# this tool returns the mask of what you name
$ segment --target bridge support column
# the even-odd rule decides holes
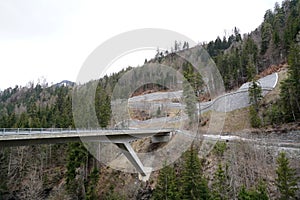
[[[131,146],[129,142],[124,142],[126,143],[115,143],[122,151],[122,152],[133,165],[138,171],[144,177],[148,175],[147,170],[146,172],[145,168],[135,152]]]
[[[165,143],[170,141],[172,137],[173,134],[175,134],[171,132],[169,133],[157,134],[151,137],[152,144],[153,143]]]

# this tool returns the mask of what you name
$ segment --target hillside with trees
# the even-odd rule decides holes
[[[218,142],[207,158],[200,158],[198,154],[201,141],[195,141],[191,148],[180,157],[176,162],[153,173],[147,183],[140,182],[136,174],[125,173],[111,169],[98,162],[85,148],[83,144],[77,143],[0,148],[0,199],[141,199],[295,199],[300,198],[299,183],[299,161],[292,153],[274,152],[269,148],[258,148],[254,145],[245,142],[235,143]],[[158,51],[154,58],[145,62],[144,66],[134,68],[130,67],[119,72],[81,85],[61,84],[50,86],[45,82],[31,83],[24,87],[18,86],[0,91],[0,128],[21,128],[25,129],[42,128],[93,128],[97,127],[108,128],[119,128],[116,121],[112,120],[112,106],[113,92],[120,97],[134,96],[151,91],[174,91],[183,89],[183,101],[188,105],[185,111],[191,120],[195,120],[196,102],[212,98],[205,89],[201,74],[196,71],[191,64],[177,55],[178,52],[183,52],[189,49],[202,49],[198,46],[190,47],[186,41],[175,41],[173,49],[163,52]],[[300,116],[300,0],[284,0],[281,4],[276,3],[274,8],[266,11],[262,24],[251,33],[242,35],[236,26],[229,36],[219,37],[215,40],[201,45],[213,59],[221,74],[227,91],[234,90],[247,81],[252,83],[249,90],[251,105],[247,111],[251,125],[258,134],[263,134],[267,127],[288,127],[290,123],[299,124]],[[287,76],[281,81],[279,94],[267,103],[262,99],[261,89],[257,83],[258,77],[272,66],[287,66]],[[72,94],[88,95],[88,88],[96,83],[95,106],[78,97],[78,110],[84,122],[88,119],[90,113],[83,110],[84,106],[90,108],[95,107],[97,121],[90,121],[85,124],[75,124],[72,109]],[[181,73],[185,79],[182,87],[177,87],[178,75],[150,69],[154,62],[170,66]],[[123,80],[118,90],[114,91],[115,86],[124,74],[131,70],[135,73]],[[133,80],[148,81],[149,77],[157,83],[147,84],[138,88],[139,82],[133,84]]]
[[[264,16],[264,20],[258,28],[252,32],[241,36],[239,29],[236,26],[233,31],[233,34],[228,37],[219,38],[204,45],[208,52],[214,59],[223,77],[224,82],[227,89],[232,89],[249,79],[249,74],[247,66],[254,65],[256,74],[263,71],[267,68],[273,65],[277,65],[285,63],[288,61],[288,56],[299,35],[300,23],[299,1],[296,0],[292,1],[287,0],[282,2],[282,4],[276,3],[273,10],[267,10]]]

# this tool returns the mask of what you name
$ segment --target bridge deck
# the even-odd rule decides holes
[[[139,129],[117,130],[91,129],[87,130],[73,129],[0,129],[0,147],[9,146],[17,146],[39,144],[43,144],[60,143],[80,141],[91,142],[108,142],[119,143],[128,142],[142,138],[152,136],[158,134],[167,134],[173,131],[172,129]]]
[[[0,148],[7,146],[19,146],[39,144],[63,143],[70,142],[80,141],[89,142],[111,142],[117,145],[121,149],[123,153],[137,170],[143,177],[148,177],[149,172],[145,168],[132,148],[129,142],[142,138],[151,136],[168,134],[174,130],[170,129],[139,129],[131,130],[133,129],[123,130],[105,130],[95,129],[83,130],[75,129],[77,130],[67,129],[44,129],[0,129]]]

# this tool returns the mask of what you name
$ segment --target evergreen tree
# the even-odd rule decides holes
[[[95,167],[91,173],[88,178],[90,180],[87,183],[86,189],[87,188],[86,196],[86,200],[94,200],[99,199],[96,192],[96,188],[99,177],[99,172],[97,168]]]
[[[215,144],[212,152],[217,156],[218,156],[218,159],[221,160],[223,156],[225,151],[226,151],[227,147],[227,146],[226,142],[222,141],[217,141],[216,144]]]
[[[252,104],[249,108],[250,123],[253,128],[257,128],[261,127],[261,124],[262,126],[261,120],[259,116],[258,112]]]
[[[252,60],[253,59],[249,59],[247,65],[247,77],[248,81],[254,81],[255,76],[256,72],[255,66]]]
[[[249,93],[249,97],[250,103],[253,104],[249,107],[250,121],[252,127],[257,128],[261,126],[261,120],[258,113],[259,111],[259,103],[262,98],[262,89],[261,87],[255,79],[253,78],[251,85],[248,90]]]
[[[81,190],[83,182],[84,181],[76,180],[76,176],[77,174],[76,170],[85,165],[86,162],[88,157],[88,153],[82,143],[69,143],[68,146],[67,168],[66,178],[67,190],[71,195],[83,196],[82,189]]]
[[[183,73],[184,77],[183,84],[183,98],[186,105],[186,113],[187,113],[191,123],[195,121],[197,112],[196,113],[197,107],[196,108],[197,99],[197,95],[199,95],[199,91],[201,91],[204,83],[203,82],[202,77],[199,73],[194,71],[193,66],[189,63],[184,63],[183,68]]]
[[[203,81],[202,77],[200,73],[194,69],[191,63],[185,62],[183,65],[183,73],[184,77],[188,82],[192,88],[192,91],[193,89],[195,95],[197,96],[197,92],[201,90],[203,87],[204,82]]]
[[[173,200],[180,199],[179,192],[177,184],[177,180],[175,172],[173,167],[169,166],[164,166],[161,170],[158,177],[158,181],[155,189],[153,195],[153,199],[155,200],[168,199]]]
[[[266,53],[266,52],[269,47],[270,41],[271,41],[272,33],[272,25],[270,23],[266,22],[265,21],[262,25],[261,30],[262,33],[261,34],[262,43],[261,46],[261,53],[262,55]]]
[[[223,169],[223,167],[221,163],[219,163],[218,166],[216,173],[215,171],[214,179],[212,185],[212,194],[211,192],[212,199],[217,200],[224,200],[229,199],[229,194],[230,186],[228,183],[228,177]]]
[[[111,115],[111,111],[110,98],[104,90],[104,88],[99,84],[96,90],[95,101],[95,109],[99,124],[101,128],[107,127],[110,121]]]
[[[295,45],[291,48],[291,52],[290,52],[288,61],[289,65],[288,73],[289,73],[288,77],[281,86],[281,93],[280,93],[283,110],[283,112],[285,116],[286,121],[298,121],[296,120],[300,118],[300,47],[299,45]]]
[[[186,108],[185,106],[185,111],[189,117],[190,123],[193,123],[195,121],[196,117],[196,111],[197,109],[196,104],[197,100],[195,94],[188,81],[184,79],[183,82],[183,98]]]
[[[250,87],[249,88],[249,98],[251,105],[252,103],[254,107],[257,112],[259,108],[259,102],[262,98],[262,89],[258,82],[253,79],[253,80]]]
[[[297,182],[299,179],[296,175],[295,169],[291,168],[289,165],[289,160],[286,156],[285,152],[280,152],[279,156],[277,158],[277,163],[278,165],[276,171],[277,176],[276,180],[276,184],[278,189],[280,193],[280,199],[283,200],[295,199],[295,194],[298,188],[297,187]]]
[[[269,199],[267,191],[267,187],[265,183],[261,180],[260,180],[256,188],[256,196],[257,198],[255,199],[260,200],[267,200]]]
[[[234,29],[234,33],[236,42],[238,42],[242,40],[241,33],[240,35],[240,31],[236,26]]]
[[[192,146],[190,151],[186,152],[185,159],[185,163],[182,175],[182,179],[181,198],[187,200],[206,200],[210,198],[210,193],[208,188],[208,184],[206,179],[203,175],[202,173],[202,169],[200,161],[198,157],[197,151]]]
[[[259,181],[258,185],[253,189],[249,189],[248,191],[244,185],[243,184],[239,192],[238,196],[238,200],[268,200],[269,198],[267,192],[267,190],[265,184],[261,181]]]
[[[245,185],[242,185],[242,186],[239,192],[238,196],[238,200],[251,200],[249,192],[246,188]]]

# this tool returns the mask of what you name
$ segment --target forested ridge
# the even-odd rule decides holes
[[[179,161],[156,172],[147,185],[137,181],[136,174],[125,174],[109,169],[96,161],[80,143],[71,143],[56,145],[40,145],[25,147],[16,147],[1,149],[0,154],[0,193],[0,199],[135,199],[163,199],[278,199],[299,198],[299,193],[296,186],[298,182],[295,169],[290,165],[287,155],[282,153],[275,158],[268,152],[262,152],[244,144],[238,144],[233,147],[229,147],[224,143],[218,143],[207,159],[199,159],[196,152],[198,147],[196,143]],[[270,125],[276,126],[290,122],[299,122],[300,116],[300,0],[285,0],[281,4],[276,3],[274,8],[266,11],[262,24],[255,31],[241,36],[239,29],[235,27],[229,36],[219,37],[213,41],[201,44],[207,51],[216,64],[223,78],[226,91],[234,90],[247,81],[256,82],[257,75],[273,65],[288,65],[288,76],[281,84],[280,96],[267,105],[262,105],[259,96],[259,89],[252,89],[253,106],[250,107],[251,125],[258,128]],[[46,82],[30,83],[26,86],[17,86],[0,91],[0,128],[90,128],[97,127],[95,123],[75,125],[72,110],[72,95],[75,89],[85,91],[93,82],[75,86],[71,84],[49,86]],[[194,95],[200,99],[200,95],[206,95],[196,93],[203,85],[200,74],[196,72],[188,62],[179,58],[176,53],[200,46],[190,47],[187,42],[175,41],[174,47],[170,51],[158,52],[152,60],[145,60],[145,67],[155,63],[159,63],[171,66],[175,69],[180,71],[192,87]],[[117,73],[101,78],[96,82],[97,86],[95,97],[95,109],[99,126],[105,128],[116,128],[116,123],[112,119],[111,100],[114,87],[124,74],[133,68],[129,67]],[[173,74],[166,74],[167,79],[161,79],[162,71],[149,71],[145,79],[150,76],[158,83],[154,85],[146,85],[136,91],[136,95],[151,90],[176,90],[177,77]],[[125,97],[135,86],[131,84],[131,79],[127,79],[118,90],[118,95]],[[197,100],[189,98],[190,93],[185,93],[187,102]],[[134,77],[141,76],[139,69],[135,69]],[[271,172],[262,171],[269,166],[273,167]],[[88,113],[82,112],[82,119],[88,118]],[[258,169],[250,169],[256,167],[261,164],[265,166]],[[233,152],[239,154],[233,158]],[[194,106],[189,110],[195,110]]]
[[[297,43],[297,38],[299,39],[300,22],[299,1],[297,0],[286,0],[280,4],[276,3],[273,10],[271,9],[267,10],[264,16],[264,20],[260,26],[251,33],[241,36],[239,29],[235,27],[233,31],[233,34],[228,37],[224,36],[221,40],[220,36],[214,41],[212,41],[204,45],[209,53],[215,61],[222,75],[224,82],[226,88],[230,90],[238,86],[247,80],[248,75],[247,66],[253,63],[256,67],[256,74],[264,70],[272,65],[278,65],[283,63],[287,63],[288,59],[287,59],[295,43]]]
[[[285,0],[282,4],[276,3],[273,10],[267,10],[265,14],[263,23],[254,31],[241,37],[239,29],[235,27],[231,35],[222,39],[219,37],[214,41],[202,44],[212,58],[215,62],[222,76],[226,89],[229,90],[236,88],[246,81],[250,81],[254,70],[254,76],[272,65],[279,65],[285,63],[291,64],[290,70],[291,78],[290,84],[294,84],[298,87],[297,80],[299,81],[299,61],[298,59],[300,35],[300,4],[298,0]],[[74,127],[72,120],[72,86],[65,86],[55,85],[49,88],[47,83],[29,83],[26,87],[17,86],[0,91],[0,127],[18,127],[23,128],[34,127],[54,127],[63,128]],[[190,64],[176,55],[176,52],[183,51],[190,48],[199,48],[197,47],[189,47],[187,42],[182,43],[176,41],[172,50],[164,52],[158,52],[154,59],[144,62],[149,63],[157,62],[169,65],[180,71],[192,85],[198,78],[194,74],[196,70],[191,70]],[[108,101],[113,91],[114,86],[123,74],[133,68],[129,68],[118,73],[114,73],[110,76],[105,76],[98,81],[98,87],[96,96],[100,97],[96,102],[101,106],[100,101]],[[157,82],[170,87],[176,85],[176,77],[171,74],[163,75],[170,78],[164,80],[160,80],[161,72],[150,72]],[[126,87],[132,87],[129,79],[120,90],[125,94],[130,90]],[[283,85],[282,92],[282,98],[289,98],[284,95],[285,90]],[[198,85],[193,86],[195,91],[202,84],[198,82]],[[135,76],[139,78],[138,70],[136,70]],[[294,105],[299,107],[298,100]],[[297,118],[299,113],[292,114]],[[300,90],[294,88],[295,93]],[[143,88],[144,91],[150,88]],[[300,96],[295,95],[294,99]],[[252,65],[255,69],[250,69]]]

